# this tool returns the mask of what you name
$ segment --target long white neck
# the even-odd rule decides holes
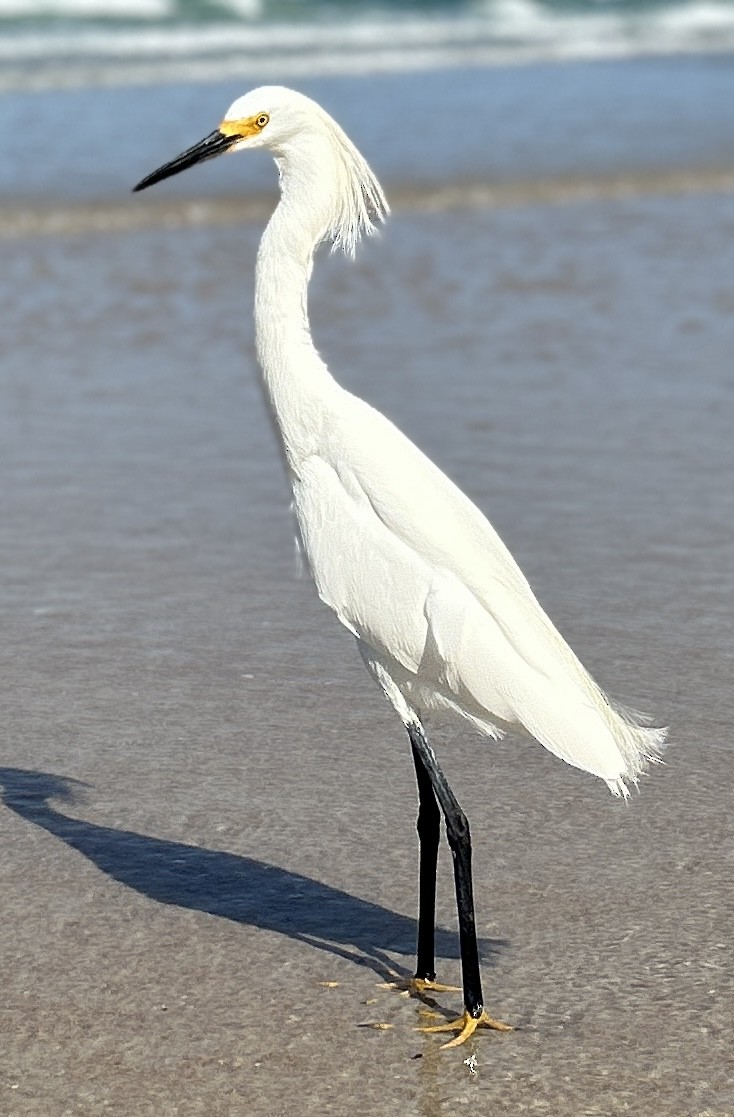
[[[311,184],[302,172],[294,179],[286,162],[281,168],[281,199],[262,237],[257,259],[255,293],[255,326],[257,350],[267,397],[282,438],[286,461],[296,473],[300,461],[317,450],[328,398],[340,391],[313,345],[308,319],[307,292],[315,248],[326,232],[328,199],[316,181]]]
[[[372,218],[383,219],[388,207],[381,189],[367,164],[338,126],[313,104],[308,115],[319,114],[317,126],[302,128],[274,151],[281,175],[281,199],[263,235],[257,259],[255,305],[256,344],[266,392],[281,437],[288,466],[297,474],[300,461],[318,450],[325,421],[343,390],[336,384],[312,344],[307,311],[307,290],[316,246],[327,236],[350,253],[362,234],[373,231]]]

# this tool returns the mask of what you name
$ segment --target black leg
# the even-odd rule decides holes
[[[483,1000],[475,923],[471,866],[471,844],[469,824],[446,780],[420,724],[415,722],[407,726],[415,760],[422,810],[427,795],[422,788],[429,780],[431,789],[439,803],[445,819],[448,839],[453,858],[459,924],[463,990],[465,1007],[470,1016],[477,1020],[483,1013]],[[423,920],[424,880],[423,844],[421,834],[421,909],[419,921],[419,952],[421,929]],[[435,860],[433,867],[432,905],[435,897]],[[432,948],[433,930],[430,935]]]
[[[419,905],[416,978],[431,981],[435,980],[435,950],[434,945],[436,880],[438,851],[440,836],[440,812],[433,789],[431,777],[411,736],[411,744],[419,794],[419,810],[417,824],[420,853],[419,888]]]

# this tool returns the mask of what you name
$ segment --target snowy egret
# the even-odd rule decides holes
[[[220,153],[264,147],[271,151],[279,168],[281,197],[263,235],[257,257],[255,303],[256,342],[266,395],[281,439],[301,544],[321,598],[355,637],[364,662],[402,720],[409,736],[418,784],[419,894],[416,988],[446,988],[435,985],[434,940],[436,869],[442,811],[453,860],[459,924],[464,1010],[459,1020],[429,1030],[458,1032],[446,1047],[463,1042],[479,1025],[506,1030],[484,1010],[475,925],[469,825],[429,745],[423,725],[426,712],[443,709],[461,715],[484,734],[496,738],[508,726],[521,727],[564,761],[604,779],[614,794],[628,796],[627,787],[662,750],[666,731],[641,725],[638,717],[610,703],[545,614],[513,558],[488,521],[466,496],[383,415],[338,385],[313,346],[307,311],[307,290],[316,246],[326,240],[352,254],[359,238],[389,212],[381,187],[362,156],[334,120],[315,101],[282,87],[261,87],[234,101],[216,131],[139,182],[136,192]]]

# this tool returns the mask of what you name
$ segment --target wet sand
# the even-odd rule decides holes
[[[734,196],[725,194],[651,195],[432,213],[400,206],[380,240],[367,243],[355,264],[320,256],[310,301],[317,343],[342,382],[386,411],[479,502],[521,563],[547,610],[609,692],[670,725],[673,747],[627,806],[612,799],[605,787],[516,737],[494,745],[453,724],[436,727],[438,753],[473,825],[477,903],[488,1007],[517,1028],[448,1053],[417,1030],[421,1003],[378,987],[387,968],[411,972],[418,869],[412,765],[402,729],[366,676],[350,639],[297,574],[285,481],[257,384],[250,313],[258,223],[30,238],[5,245],[1,505],[4,730],[0,738],[2,884],[0,1112],[12,1115],[218,1115],[523,1113],[722,1117],[734,1113],[734,1060],[731,1054],[734,837],[731,811],[734,521],[732,406]],[[440,862],[440,978],[459,979],[450,859]],[[460,995],[444,994],[441,1009],[458,1011]]]

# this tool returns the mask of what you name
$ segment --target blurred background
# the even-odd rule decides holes
[[[295,85],[325,101],[372,156],[380,148],[380,173],[391,187],[469,178],[484,181],[632,169],[729,164],[729,127],[718,127],[731,91],[729,55],[734,48],[734,4],[726,0],[394,0],[390,2],[303,0],[3,0],[0,6],[0,127],[7,153],[0,171],[0,198],[118,199],[148,165],[219,120],[222,107],[247,87],[268,82]],[[172,193],[226,193],[242,181],[262,185],[273,179],[248,167],[205,169],[192,181],[176,182]]]
[[[643,53],[665,54],[686,51],[727,51],[734,41],[734,8],[726,0],[382,0],[100,0],[5,0],[1,6],[3,83],[6,87],[53,88],[115,82],[250,75],[251,81],[276,70],[288,78],[327,73],[373,72],[488,63],[509,64],[532,60],[622,57]]]

